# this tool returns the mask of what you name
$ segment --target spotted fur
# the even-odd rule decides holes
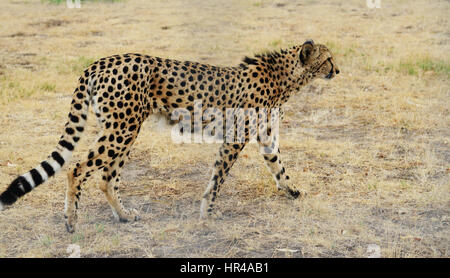
[[[100,135],[88,153],[86,160],[77,164],[68,171],[68,185],[66,193],[65,210],[66,226],[69,233],[74,231],[82,186],[95,171],[102,170],[102,182],[100,188],[105,194],[115,216],[121,221],[133,221],[138,219],[137,211],[125,209],[118,193],[118,185],[121,171],[128,158],[132,146],[143,123],[149,115],[159,113],[170,119],[176,108],[185,108],[193,115],[195,100],[201,100],[203,105],[201,109],[212,108],[223,111],[228,108],[253,108],[257,111],[263,108],[277,108],[287,101],[291,95],[316,77],[330,79],[340,72],[331,53],[325,46],[308,41],[303,44],[276,52],[257,55],[253,58],[246,57],[238,67],[219,67],[193,62],[185,62],[137,54],[116,55],[100,59],[88,67],[78,81],[78,85],[74,91],[67,122],[62,135],[55,150],[35,168],[15,179],[0,196],[0,211],[56,174],[69,160],[84,130],[90,105],[100,125]],[[201,216],[212,213],[215,199],[226,176],[249,140],[249,130],[245,127],[245,141],[238,143],[223,143],[213,167],[210,181],[203,195],[201,207]],[[276,182],[277,188],[285,190],[289,196],[298,197],[301,193],[289,183],[289,178],[281,161],[280,151],[277,147],[273,153],[261,152]],[[259,141],[261,151],[269,147],[264,142]],[[237,124],[244,122],[244,118],[235,116]],[[271,137],[271,128],[269,124],[265,127]]]

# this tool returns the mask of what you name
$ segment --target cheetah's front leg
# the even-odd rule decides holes
[[[297,198],[297,197],[306,195],[306,192],[298,189],[291,185],[291,181],[289,176],[287,175],[281,159],[281,155],[279,147],[279,135],[276,129],[267,128],[263,130],[267,133],[264,133],[268,136],[262,137],[258,137],[259,151],[263,156],[267,166],[272,174],[274,178],[278,190],[283,190],[287,193],[288,197]]]
[[[245,143],[237,143],[233,144],[229,143],[223,143],[220,149],[218,157],[213,166],[212,175],[209,183],[203,195],[200,212],[200,218],[204,218],[212,214],[213,209],[215,201],[221,185],[224,181],[225,176],[226,176],[234,163],[237,159],[239,154],[245,146]]]
[[[261,145],[260,150],[265,160],[267,166],[271,172],[274,178],[278,190],[284,190],[289,197],[296,198],[300,196],[305,196],[306,192],[298,189],[291,185],[291,181],[289,176],[287,175],[284,167],[281,160],[280,149],[279,151],[278,147],[276,153],[264,153],[263,148]]]

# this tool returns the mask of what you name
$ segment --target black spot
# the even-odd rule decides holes
[[[54,169],[53,168],[50,164],[45,161],[44,160],[41,164],[42,168],[44,169],[48,176],[49,177],[53,176],[55,173]]]
[[[79,122],[79,118],[76,116],[69,114],[70,120],[75,123],[78,123]]]
[[[59,140],[59,145],[60,145],[65,148],[69,150],[69,151],[73,151],[74,150],[74,146],[70,143],[65,140],[61,140],[60,142]]]
[[[132,141],[132,137],[131,137],[127,139],[126,139],[124,143],[126,145],[127,145]]]
[[[30,172],[31,175],[34,183],[35,185],[35,187],[39,185],[43,182],[42,176],[40,174],[36,169],[32,169]]]
[[[59,153],[55,151],[54,153],[53,151],[51,155],[52,157],[61,167],[63,166],[65,162],[64,160]]]
[[[94,152],[90,152],[88,155],[88,159],[92,159],[94,157],[95,153]]]
[[[65,130],[67,134],[71,135],[75,133],[73,132],[75,132],[73,128],[67,127],[69,128],[65,128],[67,129]]]

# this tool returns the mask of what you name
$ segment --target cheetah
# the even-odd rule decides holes
[[[144,121],[152,114],[158,114],[170,120],[180,108],[186,110],[192,120],[195,116],[195,103],[201,101],[203,105],[201,109],[213,108],[224,113],[226,109],[252,109],[257,112],[281,107],[291,96],[315,78],[331,79],[340,73],[330,50],[324,45],[308,40],[302,44],[272,52],[256,55],[252,58],[245,57],[240,65],[233,67],[220,67],[194,62],[166,59],[139,54],[116,55],[103,58],[91,64],[83,73],[73,94],[67,121],[64,127],[64,131],[54,151],[35,168],[16,178],[0,196],[0,211],[56,174],[68,162],[85,128],[90,105],[100,125],[100,134],[93,147],[89,150],[86,160],[69,169],[64,211],[65,225],[68,232],[73,233],[77,220],[77,212],[83,184],[96,171],[102,170],[102,179],[100,188],[104,193],[115,217],[122,222],[139,220],[137,210],[125,209],[118,192],[121,173]],[[200,213],[201,219],[212,215],[215,201],[226,176],[250,138],[249,121],[241,114],[236,114],[234,120],[244,126],[244,139],[237,142],[224,142],[220,147],[217,158],[212,167],[212,174],[202,198]],[[294,199],[303,194],[292,185],[282,163],[278,145],[264,141],[258,135],[257,140],[262,155],[275,180],[277,188],[285,191],[288,196]],[[277,140],[277,136],[269,123],[262,127],[271,138]]]

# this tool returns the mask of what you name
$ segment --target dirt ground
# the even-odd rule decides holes
[[[369,244],[379,245],[382,257],[448,257],[450,242],[450,105],[450,27],[449,23],[450,1],[381,1],[381,8],[369,8],[365,0],[307,1],[230,0],[202,1],[163,0],[147,1],[142,0],[82,2],[81,9],[70,9],[56,1],[26,0],[3,0],[0,4],[0,189],[4,190],[15,177],[33,168],[53,150],[62,131],[77,78],[85,67],[95,60],[112,54],[134,52],[155,56],[194,61],[222,66],[238,65],[244,56],[299,44],[311,38],[332,48],[342,73],[330,82],[318,80],[301,91],[286,104],[280,144],[286,169],[297,186],[309,192],[305,199],[291,200],[276,191],[274,182],[254,144],[246,147],[226,180],[217,202],[218,215],[209,221],[199,221],[200,199],[209,178],[209,170],[219,146],[215,144],[175,144],[170,141],[170,130],[161,129],[157,123],[148,121],[142,129],[123,174],[122,197],[126,205],[140,211],[141,221],[126,224],[115,222],[103,193],[98,189],[99,175],[90,178],[83,192],[77,230],[73,235],[65,231],[63,213],[66,176],[64,171],[20,200],[12,207],[0,213],[0,257],[67,257],[69,244],[79,245],[81,257],[367,257]],[[91,115],[86,132],[75,152],[72,163],[84,158],[97,133],[95,119]]]

